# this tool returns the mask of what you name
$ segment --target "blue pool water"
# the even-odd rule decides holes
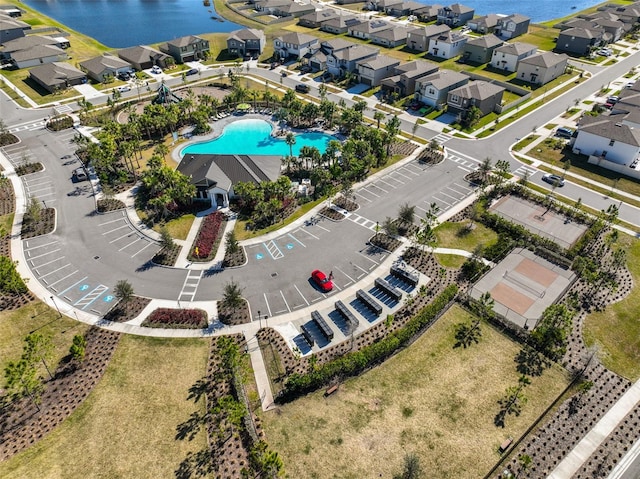
[[[221,136],[212,140],[193,144],[184,148],[181,153],[181,157],[187,154],[235,154],[258,155],[287,156],[291,152],[283,137],[277,138],[271,136],[272,128],[271,124],[266,121],[258,119],[244,119],[233,122],[225,127]],[[293,155],[298,157],[300,150],[303,146],[316,147],[323,154],[329,142],[337,138],[323,133],[303,133],[295,135],[296,142],[293,146]]]

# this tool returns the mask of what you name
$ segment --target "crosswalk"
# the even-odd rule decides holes
[[[435,136],[432,140],[434,140],[439,143],[438,144],[442,145],[454,137],[445,133],[439,133],[439,134]]]
[[[44,129],[46,124],[46,120],[37,121],[32,123],[28,123],[16,126],[9,129],[9,133],[15,133],[23,131],[33,131],[40,130]]]
[[[514,175],[519,177],[522,178],[526,176],[530,178],[531,177],[535,174],[537,170],[533,168],[529,167],[525,165],[523,165],[514,171]]]
[[[452,153],[450,150],[447,156],[447,159],[457,164],[459,168],[463,169],[465,171],[470,172],[475,171],[479,169],[479,161],[466,156],[462,156],[458,154]]]
[[[197,290],[203,274],[203,270],[189,270],[186,277],[182,288],[180,293],[178,297],[178,302],[183,301],[190,302],[194,300]]]
[[[370,220],[355,213],[351,213],[346,217],[351,221],[370,230],[375,231],[377,223],[374,221]]]

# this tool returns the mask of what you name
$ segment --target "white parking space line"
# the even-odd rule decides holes
[[[59,293],[57,294],[62,295],[88,278],[88,276],[85,276],[85,277],[79,280],[75,283],[70,286]],[[55,288],[51,287],[52,285],[64,280],[76,272],[73,273],[59,280],[55,283],[51,283],[53,284],[49,286],[55,291]]]
[[[65,258],[65,256],[61,256],[61,257],[55,259],[41,264],[35,265],[33,261],[31,260],[28,262],[30,263],[32,267],[40,268],[48,265],[61,260]]]
[[[273,316],[273,315],[270,308],[269,303],[267,299],[266,293],[263,293],[266,305],[269,315],[269,316]]]
[[[459,200],[459,198],[453,196],[448,194],[443,191],[440,191],[438,194],[446,196],[454,200],[455,201]]]
[[[319,225],[315,225],[319,228],[325,231],[326,232],[330,232],[330,230]]]
[[[357,191],[353,193],[358,196],[359,196],[368,202],[372,202],[372,200],[364,196]]]
[[[383,180],[385,179],[379,179],[378,181],[385,184],[386,185],[393,189],[397,188],[399,186],[391,184],[385,181]],[[373,185],[376,186],[378,185]],[[386,176],[385,178],[387,178]],[[382,189],[381,187],[380,189]]]
[[[129,225],[125,223],[125,224],[121,226],[111,230],[105,231],[107,232],[102,233],[103,236],[119,230],[123,228],[128,228],[129,226]]]
[[[146,245],[131,256],[132,258],[136,256],[150,246],[154,243],[148,242],[147,245]]]
[[[394,173],[399,175],[409,180],[410,180],[414,179],[400,172],[400,171],[403,168],[396,170]]]
[[[404,186],[405,182],[398,179],[393,176],[393,174],[389,174],[389,175],[385,177],[398,183]]]
[[[27,189],[31,189],[31,187],[35,186],[48,185],[52,185],[52,183],[49,179],[45,178],[37,178],[39,179],[34,179],[30,181],[25,181],[25,185]]]
[[[111,244],[115,242],[132,234],[132,231],[129,231],[124,234],[120,236],[109,242],[109,244]]]
[[[472,171],[459,165],[456,165],[457,167],[466,172],[469,173]]]
[[[288,311],[291,312],[291,310],[286,300],[284,295],[280,289],[280,293],[283,300]]]
[[[356,281],[346,273],[339,268],[337,266],[336,269],[342,273],[345,276],[353,283]],[[348,282],[347,284],[349,284]],[[346,287],[346,284],[345,285]]]
[[[136,238],[136,239],[125,246],[117,250],[120,251],[121,251],[136,243],[142,239],[139,237]]]
[[[372,195],[378,198],[380,198],[380,195],[378,195],[372,192],[367,189],[362,189],[367,193]],[[372,184],[371,186],[373,186]]]
[[[356,278],[359,279],[365,275],[369,272],[358,265],[352,262],[349,263],[356,268],[361,270],[364,273]]]
[[[389,192],[376,184],[374,183],[370,185],[369,184],[368,188],[376,188],[380,190],[385,193],[387,193]],[[381,181],[383,180],[378,180]]]
[[[308,230],[304,230],[304,233],[307,234],[316,239],[319,240],[319,237],[318,237],[314,235],[310,232]],[[293,232],[299,231],[301,230],[299,229]]]
[[[61,250],[60,248],[35,256],[30,256],[30,254],[28,259],[31,260],[46,256],[53,253],[57,252]]]
[[[306,245],[303,243],[298,239],[290,233],[287,235],[297,242],[302,246],[306,248]]]
[[[451,186],[449,186],[449,189],[461,194],[464,194],[465,196],[472,192],[473,190],[457,184],[458,183],[453,183],[453,186],[455,186],[461,189],[463,191],[461,192],[457,190]]]
[[[297,285],[294,285],[294,287],[296,290],[300,295],[305,302],[308,307],[310,304],[302,293],[298,288]]]
[[[266,243],[262,243],[267,251],[271,256],[274,260],[280,259],[280,258],[284,257],[284,255],[275,242],[275,241],[272,240]]]
[[[29,246],[29,242],[27,241],[25,241],[25,246],[26,244],[27,248],[23,248],[23,251],[27,252],[28,251],[48,246],[54,244],[58,243],[57,239],[56,241],[52,241],[41,245],[30,247]]]
[[[441,202],[445,204],[449,207],[453,206],[451,205],[453,204],[449,203],[443,199],[438,197],[434,195],[434,199],[437,201]]]
[[[398,169],[405,171],[410,174],[414,176],[420,176],[420,175],[423,170],[422,168],[417,165],[410,163]],[[419,170],[417,171],[414,170]]]
[[[39,276],[40,279],[42,279],[61,270],[71,266],[70,262],[50,272],[43,275]],[[36,271],[37,273],[37,270]]]
[[[38,192],[43,191],[50,190],[51,188],[51,184],[48,185],[42,188],[30,189],[32,188],[27,187],[28,193],[33,194],[38,194]]]
[[[74,306],[79,306],[83,310],[88,306],[93,303],[96,299],[109,289],[106,285],[97,285],[94,289],[74,303]]]
[[[125,219],[122,217],[117,217],[119,218],[102,223],[101,223],[97,226],[101,226],[109,224],[116,222],[122,221]]]
[[[378,264],[378,262],[370,258],[359,251],[356,251],[358,254],[376,265]]]

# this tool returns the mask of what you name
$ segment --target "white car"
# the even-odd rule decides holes
[[[126,92],[131,91],[131,87],[129,86],[122,86],[118,87],[118,92],[122,93]]]
[[[156,65],[151,68],[151,73],[154,74],[160,74],[162,73],[162,69]]]

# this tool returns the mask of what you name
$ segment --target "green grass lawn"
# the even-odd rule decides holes
[[[620,241],[627,254],[627,265],[632,274],[635,287],[632,291],[623,301],[609,306],[603,311],[590,314],[585,320],[584,329],[584,338],[588,346],[596,345],[598,349],[598,356],[606,367],[631,380],[640,379],[640,321],[638,313],[640,309],[640,294],[638,294],[638,285],[640,285],[640,240],[622,234]]]
[[[208,352],[208,341],[199,339],[173,339],[169,340],[124,335],[104,376],[85,402],[59,427],[29,449],[0,464],[0,476],[6,479],[83,478],[170,478],[188,452],[201,450],[207,446],[204,432],[200,431],[192,441],[175,439],[176,426],[188,420],[191,413],[203,410],[203,402],[196,404],[187,400],[189,387],[205,375]]]
[[[475,223],[472,230],[467,229],[468,222],[458,222],[460,223],[445,222],[437,227],[435,231],[438,240],[437,247],[460,249],[467,251],[472,252],[477,245],[490,246],[497,240],[497,234],[492,230],[479,223]]]
[[[319,391],[280,407],[276,411],[262,414],[267,443],[283,457],[287,477],[319,479],[338,477],[345,479],[391,477],[402,469],[402,461],[405,454],[414,453],[418,456],[423,470],[430,479],[476,479],[483,476],[499,459],[498,447],[508,437],[518,438],[568,384],[566,374],[559,368],[548,369],[540,378],[535,378],[525,392],[528,401],[519,417],[508,416],[505,429],[495,426],[493,421],[499,407],[497,402],[504,394],[506,388],[516,384],[518,377],[513,359],[519,349],[518,345],[488,325],[483,323],[481,341],[467,349],[454,349],[454,325],[472,317],[455,305],[429,330],[408,348],[369,372],[340,384],[338,392],[327,398]]]
[[[185,240],[195,219],[195,215],[191,214],[186,214],[174,219],[170,220],[165,224],[171,236],[175,239],[181,240]],[[155,231],[160,232],[162,226],[160,224],[156,224],[153,228]]]

